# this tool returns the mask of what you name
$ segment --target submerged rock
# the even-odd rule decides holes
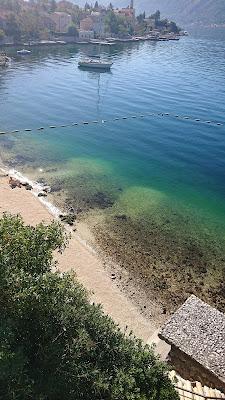
[[[109,197],[107,193],[99,192],[97,192],[97,193],[93,195],[89,202],[90,203],[99,207],[100,208],[104,209],[105,208],[112,207],[113,203],[113,202],[110,197]]]
[[[66,223],[71,226],[73,225],[76,219],[76,215],[74,214],[68,214],[66,215],[60,214],[59,217],[62,222]]]
[[[127,221],[128,217],[124,214],[120,215],[116,215],[115,218],[119,220]]]
[[[52,193],[56,192],[60,192],[62,189],[62,185],[59,183],[55,183],[51,185],[51,191]]]

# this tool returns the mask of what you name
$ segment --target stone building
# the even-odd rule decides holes
[[[175,371],[179,373],[183,378],[192,381],[198,381],[205,385],[219,389],[225,392],[225,315],[209,305],[200,300],[196,296],[192,295],[187,300],[178,310],[163,327],[159,335],[160,339],[164,340],[171,346],[171,350],[169,354],[169,360]]]
[[[93,30],[94,24],[94,23],[91,17],[88,17],[84,18],[84,19],[80,21],[80,30],[83,31],[89,31]]]
[[[92,12],[90,16],[87,17],[80,21],[80,30],[83,31],[93,31],[95,35],[99,37],[104,36],[104,14],[99,12]]]

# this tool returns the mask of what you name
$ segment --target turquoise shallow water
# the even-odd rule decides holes
[[[224,250],[225,224],[225,126],[214,126],[169,117],[150,116],[136,120],[132,119],[103,124],[47,130],[42,133],[22,133],[0,138],[1,154],[4,160],[10,159],[11,165],[21,169],[29,167],[36,176],[49,180],[66,191],[70,203],[85,209],[103,209],[110,228],[114,229],[114,214],[125,214],[132,224],[142,224],[147,238],[150,227],[155,226],[161,242],[160,255],[165,242],[168,250],[164,256],[168,258],[169,238],[180,245],[175,248],[171,247],[171,253],[179,253],[177,260],[181,265],[187,257],[182,250],[189,242],[209,253],[215,247],[214,261],[222,272],[224,267],[221,257]],[[103,73],[82,71],[77,68],[77,62],[82,55],[97,52],[99,48],[71,46],[33,49],[31,57],[14,59],[11,68],[0,71],[0,130],[9,130],[67,123],[85,120],[105,119],[149,112],[166,112],[225,123],[224,107],[225,101],[225,48],[223,40],[188,37],[177,42],[145,43],[122,45],[101,50],[114,61],[111,73]],[[204,265],[212,266],[211,256],[204,259]],[[16,54],[15,49],[9,49],[12,55]],[[211,279],[208,274],[206,278],[207,283]],[[145,247],[151,245],[145,240]]]

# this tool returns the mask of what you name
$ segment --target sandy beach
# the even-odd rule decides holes
[[[74,232],[70,228],[71,238],[68,246],[62,255],[57,255],[57,258],[59,270],[63,272],[72,270],[75,271],[78,279],[90,292],[91,300],[97,303],[101,303],[105,312],[112,317],[122,330],[132,330],[135,335],[147,343],[158,342],[157,335],[159,326],[156,321],[145,317],[136,306],[121,289],[120,285],[117,282],[117,276],[114,278],[107,267],[104,262],[99,256],[86,242],[81,236],[79,229]],[[23,218],[26,224],[36,225],[41,222],[49,223],[55,217],[44,204],[44,200],[35,196],[34,192],[27,190],[23,187],[17,187],[12,189],[9,184],[9,178],[6,174],[2,173],[0,177],[0,214],[7,212],[13,214],[20,214]],[[166,346],[160,344],[158,350],[163,356],[167,351]]]

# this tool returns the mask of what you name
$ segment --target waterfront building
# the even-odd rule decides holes
[[[91,17],[88,17],[84,18],[84,19],[80,21],[80,30],[83,31],[92,31],[93,29],[94,24],[92,19]]]
[[[103,13],[99,12],[95,12],[93,11],[89,17],[87,17],[80,21],[80,30],[83,31],[93,31],[96,36],[103,36],[104,32],[104,17]]]
[[[72,23],[72,19],[71,15],[64,12],[54,12],[51,16],[56,25],[56,32],[61,33],[67,33],[69,27]]]
[[[90,30],[90,31],[83,30],[79,30],[79,40],[82,40],[87,41],[94,38],[94,31]]]

